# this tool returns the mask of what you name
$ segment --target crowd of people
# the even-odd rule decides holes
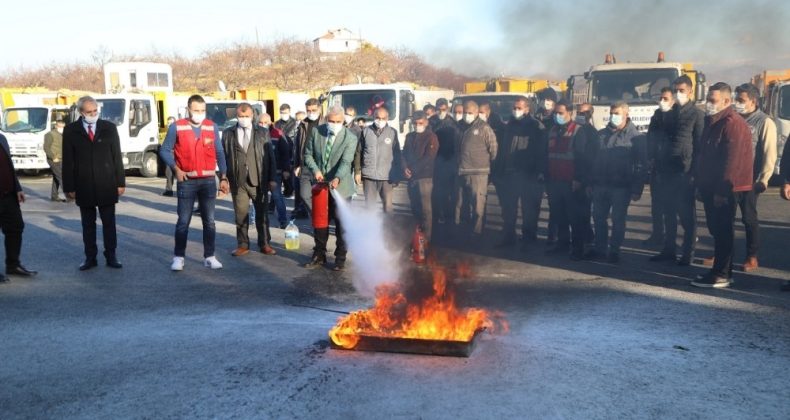
[[[171,122],[159,153],[169,172],[165,195],[178,196],[172,271],[183,271],[189,227],[193,214],[199,214],[203,224],[204,266],[214,269],[223,268],[215,253],[214,206],[218,194],[232,194],[238,247],[231,253],[238,258],[250,252],[249,225],[254,218],[259,252],[268,255],[277,254],[271,243],[269,213],[270,205],[282,229],[288,222],[284,197],[295,196],[291,218],[309,218],[313,212],[313,187],[320,183],[337,192],[328,197],[328,217],[334,222],[336,238],[333,270],[345,270],[347,252],[342,223],[337,216],[336,197],[349,200],[361,185],[365,206],[393,213],[393,190],[405,182],[414,219],[430,245],[435,224],[453,225],[471,235],[483,235],[489,183],[494,185],[502,209],[503,227],[498,248],[527,248],[537,241],[542,199],[548,197],[547,254],[566,255],[573,260],[604,260],[612,264],[619,263],[630,203],[640,200],[646,183],[651,189],[652,234],[644,243],[662,248],[649,260],[688,266],[694,261],[697,237],[697,202],[701,202],[714,244],[714,257],[702,259],[711,269],[691,282],[692,286],[719,288],[732,284],[735,215],[739,208],[746,231],[747,254],[743,271],[757,270],[759,245],[758,198],[767,188],[777,160],[777,133],[774,121],[759,109],[759,90],[749,83],[733,89],[723,82],[710,87],[703,112],[693,101],[693,81],[683,75],[661,91],[659,105],[645,134],[631,121],[628,102],[621,101],[611,104],[607,126],[599,131],[592,125],[593,105],[586,103],[574,106],[549,88],[538,93],[536,110],[528,97],[518,97],[508,118],[493,114],[490,104],[470,101],[452,106],[445,98],[412,113],[411,130],[401,142],[397,128],[389,125],[389,110],[382,106],[368,111],[372,123],[357,115],[355,108],[330,107],[323,116],[319,99],[308,99],[304,112],[291,116],[291,106],[282,104],[277,122],[267,114],[256,116],[250,103],[237,105],[237,123],[220,134],[217,125],[207,118],[205,101],[197,94],[188,99],[188,117]],[[53,172],[52,201],[75,200],[81,213],[85,258],[80,271],[97,266],[96,216],[102,219],[106,265],[120,269],[122,265],[116,256],[115,206],[126,187],[116,125],[98,118],[96,100],[86,96],[77,103],[81,118],[68,126],[59,121],[44,146]],[[25,200],[4,138],[0,135],[0,222],[6,238],[6,273],[20,275],[35,275],[19,262],[23,223],[19,204]],[[307,269],[327,265],[328,226],[314,226],[315,247]],[[790,199],[790,153],[784,153],[781,165],[781,198]],[[678,220],[683,230],[678,250]],[[790,290],[790,280],[781,289]]]

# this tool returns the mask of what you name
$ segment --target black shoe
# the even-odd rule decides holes
[[[690,256],[682,256],[682,257],[678,259],[677,264],[679,266],[690,266],[692,261],[692,257]]]
[[[55,202],[60,202],[64,203],[68,201],[64,198],[56,197],[52,197],[50,200],[50,201]]]
[[[279,225],[280,230],[281,229],[285,229],[287,227],[287,223],[283,222],[282,221]]]
[[[79,270],[81,271],[85,271],[95,267],[98,265],[97,261],[94,257],[93,259],[87,259],[79,266]]]
[[[327,263],[326,262],[326,258],[324,257],[317,256],[313,256],[309,262],[305,264],[304,263],[304,268],[310,269],[314,269],[322,266]]]
[[[26,269],[25,267],[20,264],[21,265],[15,266],[17,267],[6,268],[6,274],[10,275],[27,276],[27,277],[31,276],[35,276],[37,273],[37,271],[31,270]]]
[[[732,282],[729,278],[722,277],[708,273],[705,275],[699,276],[693,281],[691,283],[692,286],[703,288],[725,288],[729,287]]]
[[[790,291],[790,280],[787,280],[781,285],[780,290],[783,291],[787,292]]]
[[[583,257],[585,260],[598,261],[605,259],[605,255],[597,252],[595,249],[589,249],[584,253]]]
[[[610,253],[607,258],[607,262],[611,264],[619,264],[620,260],[620,258],[619,253]]]
[[[174,192],[171,190],[167,190],[162,193],[162,196],[171,197],[175,196],[174,195]]]
[[[0,275],[0,283],[5,283],[10,281],[9,278],[1,274]]]
[[[345,260],[336,260],[335,263],[334,268],[333,266],[332,270],[337,272],[342,271],[345,269]]]
[[[653,262],[674,261],[676,260],[676,256],[672,253],[666,252],[662,252],[649,258],[649,261]]]
[[[107,266],[112,268],[119,269],[123,267],[122,263],[114,256],[113,256],[106,259],[106,264]]]

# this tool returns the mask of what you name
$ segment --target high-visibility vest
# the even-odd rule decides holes
[[[573,181],[575,175],[574,160],[574,149],[573,140],[580,127],[575,122],[571,122],[566,126],[554,126],[550,133],[548,145],[548,176],[550,180],[559,181]],[[564,130],[561,136],[560,130]]]
[[[187,119],[176,120],[176,143],[174,147],[174,155],[177,166],[190,178],[196,178],[211,177],[215,176],[215,169],[217,164],[216,155],[215,142],[220,140],[215,138],[215,126],[213,122],[209,120],[205,120],[201,123],[200,130],[200,136],[196,139],[194,128]]]

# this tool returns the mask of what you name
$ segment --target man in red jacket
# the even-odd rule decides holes
[[[714,259],[713,266],[709,272],[699,276],[691,284],[697,287],[720,288],[729,286],[731,282],[734,238],[734,220],[737,204],[746,198],[746,193],[752,189],[753,165],[753,155],[750,130],[745,120],[732,109],[732,91],[730,86],[722,82],[713,85],[709,90],[706,106],[706,119],[700,146],[700,154],[695,166],[695,175],[696,185],[704,206],[708,228],[714,239]]]

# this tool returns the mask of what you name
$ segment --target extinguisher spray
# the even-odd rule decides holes
[[[415,263],[420,264],[424,264],[426,260],[426,239],[421,227],[417,224],[412,240],[412,259]]]

